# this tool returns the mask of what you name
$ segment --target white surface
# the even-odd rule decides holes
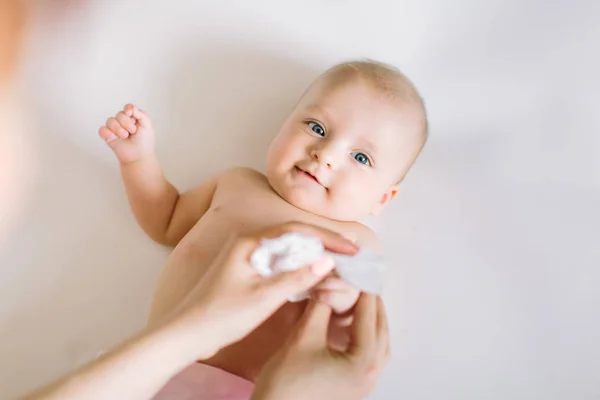
[[[427,101],[431,124],[431,140],[393,205],[375,223],[396,266],[388,274],[386,297],[393,338],[393,356],[372,399],[591,399],[600,397],[600,317],[598,288],[600,284],[600,196],[599,29],[600,3],[591,1],[375,1],[229,2],[97,1],[71,0],[68,12],[39,8],[22,69],[22,90],[32,147],[27,147],[32,173],[8,238],[0,246],[0,398],[12,396],[78,365],[143,326],[158,273],[167,253],[144,236],[129,213],[114,158],[95,134],[100,124],[126,102],[136,102],[150,113],[160,134],[159,147],[167,174],[184,189],[226,166],[244,164],[261,168],[266,145],[304,88],[320,70],[343,59],[366,56],[397,64],[414,80]]]

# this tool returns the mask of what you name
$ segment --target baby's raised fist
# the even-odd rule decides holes
[[[154,132],[149,117],[140,109],[132,104],[128,104],[113,117],[108,118],[105,124],[99,130],[100,137],[108,144],[122,164],[137,161],[144,157],[153,154],[154,150]]]

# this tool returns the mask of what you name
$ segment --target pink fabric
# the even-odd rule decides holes
[[[170,380],[152,400],[194,400],[198,399],[207,400],[246,400],[250,399],[254,387],[253,383],[245,379],[215,367],[203,364],[195,363],[184,370]]]

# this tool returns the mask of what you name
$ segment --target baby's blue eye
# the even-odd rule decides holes
[[[368,157],[364,153],[356,152],[358,153],[353,153],[353,158],[361,164],[366,165],[370,165],[371,163]]]
[[[320,136],[324,136],[325,135],[325,131],[323,127],[319,124],[315,122],[309,122],[308,125],[311,129],[314,132],[318,135]]]

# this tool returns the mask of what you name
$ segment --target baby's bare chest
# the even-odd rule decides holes
[[[302,222],[319,226],[342,233],[353,229],[347,225],[321,217],[295,207],[284,200],[265,183],[258,181],[232,182],[219,189],[216,193],[210,208],[198,222],[188,235],[185,240],[201,241],[205,247],[218,251],[225,240],[232,234],[244,234],[251,233],[266,227],[292,221]]]
[[[155,315],[159,316],[172,310],[193,287],[219,252],[227,239],[233,234],[247,234],[266,227],[291,221],[297,221],[319,226],[351,236],[358,233],[359,225],[354,223],[342,223],[323,218],[297,208],[288,203],[272,190],[263,176],[258,174],[231,179],[218,186],[209,209],[175,249],[158,285],[157,293],[164,293],[156,296],[154,304]],[[299,302],[285,306],[245,339],[224,349],[206,362],[212,365],[249,379],[254,379],[262,366],[278,348],[281,344],[281,339],[286,337],[289,329],[296,321],[303,310]],[[195,260],[193,268],[181,268],[177,261],[180,254],[190,253],[185,249],[189,249],[193,252]]]
[[[358,223],[352,222],[341,222],[322,217],[296,207],[289,203],[277,194],[270,186],[265,176],[258,172],[239,176],[234,175],[219,184],[213,198],[209,209],[191,230],[182,241],[181,247],[194,246],[198,252],[199,261],[205,264],[209,263],[218,253],[227,239],[233,235],[240,235],[252,233],[267,227],[292,221],[301,222],[318,226],[337,232],[353,240],[360,240],[364,227]]]

